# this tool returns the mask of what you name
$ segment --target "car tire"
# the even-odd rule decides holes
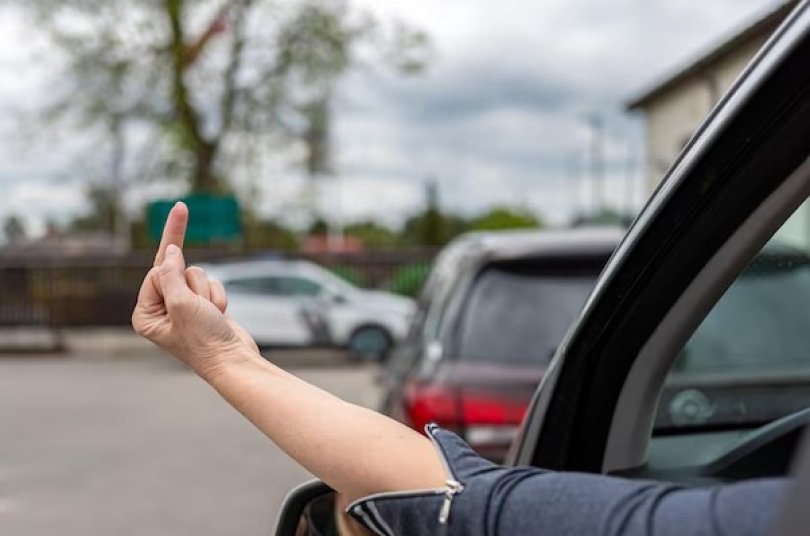
[[[347,352],[350,359],[354,361],[372,361],[383,362],[387,357],[393,345],[393,340],[388,331],[379,326],[362,326],[354,331],[347,342]]]

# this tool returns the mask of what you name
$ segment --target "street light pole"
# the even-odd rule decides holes
[[[596,113],[592,113],[587,119],[590,136],[590,150],[591,180],[593,192],[594,213],[600,213],[604,208],[605,204],[604,179],[603,126],[602,121]]]

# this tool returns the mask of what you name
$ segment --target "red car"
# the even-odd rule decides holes
[[[577,318],[601,271],[624,234],[618,229],[585,229],[562,231],[525,231],[468,234],[451,243],[439,256],[423,292],[410,334],[393,355],[384,374],[387,391],[382,411],[419,430],[431,421],[461,434],[478,452],[496,461],[501,461],[513,439],[531,398],[549,362],[569,327]]]

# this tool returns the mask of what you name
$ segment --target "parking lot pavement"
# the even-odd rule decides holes
[[[310,477],[285,456],[190,371],[148,348],[124,357],[105,359],[85,356],[0,358],[0,532],[3,536],[188,535],[268,535],[287,490]],[[308,380],[353,402],[374,407],[380,395],[373,382],[374,370],[371,366],[350,366],[336,353],[285,352],[274,354],[279,363]]]

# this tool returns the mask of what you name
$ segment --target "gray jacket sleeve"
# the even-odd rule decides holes
[[[614,536],[765,536],[778,507],[788,481],[784,479],[756,480],[721,486],[696,488],[578,473],[558,473],[527,467],[502,467],[481,458],[457,435],[432,425],[425,429],[444,460],[448,478],[448,485],[442,488],[378,494],[363,498],[350,505],[347,511],[376,535],[461,535]]]

